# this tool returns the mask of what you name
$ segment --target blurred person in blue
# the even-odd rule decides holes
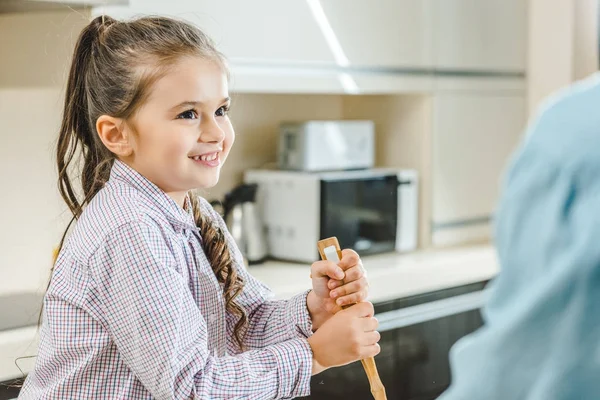
[[[495,225],[495,238],[501,269],[500,273],[490,285],[489,299],[483,310],[484,326],[455,344],[450,353],[452,385],[438,400],[577,400],[600,399],[600,74],[596,74],[562,91],[546,101],[530,124],[525,139],[515,155],[505,180]]]

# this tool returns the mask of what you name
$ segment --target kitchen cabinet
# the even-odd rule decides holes
[[[19,387],[20,383],[11,381],[9,382],[0,383],[0,400],[6,400],[15,399],[19,396],[20,388]]]
[[[267,65],[278,64],[301,66],[340,66],[340,53],[346,57],[350,66],[369,67],[414,68],[429,71],[433,68],[484,71],[524,72],[526,68],[527,2],[520,0],[382,0],[375,3],[368,0],[347,1],[343,0],[294,0],[283,2],[275,0],[224,0],[217,2],[206,0],[174,0],[167,3],[159,0],[129,0],[129,5],[124,7],[95,7],[94,14],[105,12],[118,17],[129,17],[141,14],[165,14],[187,19],[196,23],[215,39],[220,49],[233,61]]]
[[[407,400],[434,399],[450,385],[449,350],[457,340],[479,328],[483,324],[479,309],[484,299],[483,290],[488,282],[484,281],[476,283],[375,304],[376,315],[380,318],[381,352],[376,359],[379,374],[385,387],[388,399]],[[366,399],[372,399],[367,378],[361,364],[357,362],[346,366],[330,369],[311,378],[311,395],[302,399]]]
[[[321,3],[327,17],[351,65],[417,68],[451,70],[522,73],[526,70],[527,23],[527,2],[520,0],[382,0],[375,3],[368,0],[347,1],[343,0],[328,0]]]
[[[502,174],[524,130],[526,119],[525,94],[519,91],[498,91],[484,92],[456,92],[440,93],[433,96],[432,169],[432,243],[440,245],[453,244],[463,240],[485,239],[489,237],[489,223],[494,213],[499,192]]]
[[[525,70],[527,29],[526,2],[519,0],[381,0],[374,2],[367,0],[291,0],[283,2],[275,0],[223,0],[216,2],[205,0],[129,0],[129,6],[94,7],[92,15],[107,13],[120,19],[146,14],[164,14],[186,19],[196,24],[214,39],[218,48],[229,58],[233,80],[232,91],[247,93],[407,93],[435,91],[434,83],[436,76],[457,77],[466,83],[482,74],[487,77],[522,78]]]
[[[521,0],[431,0],[432,4],[433,50],[435,67],[439,69],[455,69],[471,71],[494,71],[517,72],[523,73],[526,69],[527,27],[527,12],[528,2]]]
[[[118,17],[129,17],[140,14],[163,14],[184,18],[197,24],[215,39],[221,51],[235,64],[288,66],[301,67],[369,66],[384,67],[432,67],[432,55],[429,1],[417,2],[410,0],[381,0],[375,4],[368,0],[347,1],[343,0],[312,1],[294,0],[283,2],[275,0],[223,0],[216,2],[205,0],[176,0],[166,3],[159,0],[130,0],[128,7],[100,7],[94,10],[95,14],[105,12]],[[346,58],[350,63],[343,63]]]
[[[157,14],[173,16],[193,22],[214,39],[218,48],[233,62],[248,62],[252,64],[273,65],[300,65],[304,63],[323,65],[333,65],[335,60],[306,1],[255,0],[250,2],[243,0],[221,0],[217,2],[208,0],[175,0],[167,2],[160,0],[130,0],[128,7],[100,7],[94,10],[95,15],[105,11],[111,15],[126,18],[141,14]]]
[[[383,67],[429,68],[433,66],[431,39],[431,18],[430,1],[398,0],[380,0],[375,3],[370,0],[355,0],[350,2],[346,0],[329,0],[320,2],[325,14],[339,42],[342,49],[352,66]]]

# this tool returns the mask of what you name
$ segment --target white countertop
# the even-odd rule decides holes
[[[367,272],[370,285],[369,301],[375,303],[477,282],[491,279],[498,273],[498,264],[494,247],[487,245],[482,245],[439,250],[432,250],[403,254],[393,253],[363,257],[362,261]],[[276,261],[269,261],[263,264],[249,267],[250,273],[270,287],[274,291],[276,299],[286,299],[311,287],[310,265]]]

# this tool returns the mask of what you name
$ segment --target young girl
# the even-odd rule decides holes
[[[290,398],[309,394],[310,375],[379,353],[378,338],[372,305],[365,301],[368,286],[358,256],[347,249],[339,265],[318,261],[311,267],[313,289],[286,301],[270,301],[268,290],[244,270],[241,255],[221,219],[206,201],[191,194],[190,189],[214,186],[235,138],[228,114],[229,100],[225,60],[203,33],[189,24],[158,16],[123,23],[107,17],[98,17],[83,30],[77,43],[70,72],[57,154],[60,190],[77,223],[61,247],[45,299],[40,348],[35,367],[26,380],[20,398],[83,399],[101,398],[140,399]],[[78,172],[84,197],[80,198],[70,176]],[[72,163],[79,154],[84,160],[80,173]],[[341,306],[358,302],[355,306],[336,313]]]

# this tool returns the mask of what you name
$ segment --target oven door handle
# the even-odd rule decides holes
[[[379,313],[375,315],[379,322],[378,332],[384,332],[433,320],[473,310],[479,309],[485,304],[488,294],[488,289],[483,290],[433,301],[417,305],[386,312]]]

